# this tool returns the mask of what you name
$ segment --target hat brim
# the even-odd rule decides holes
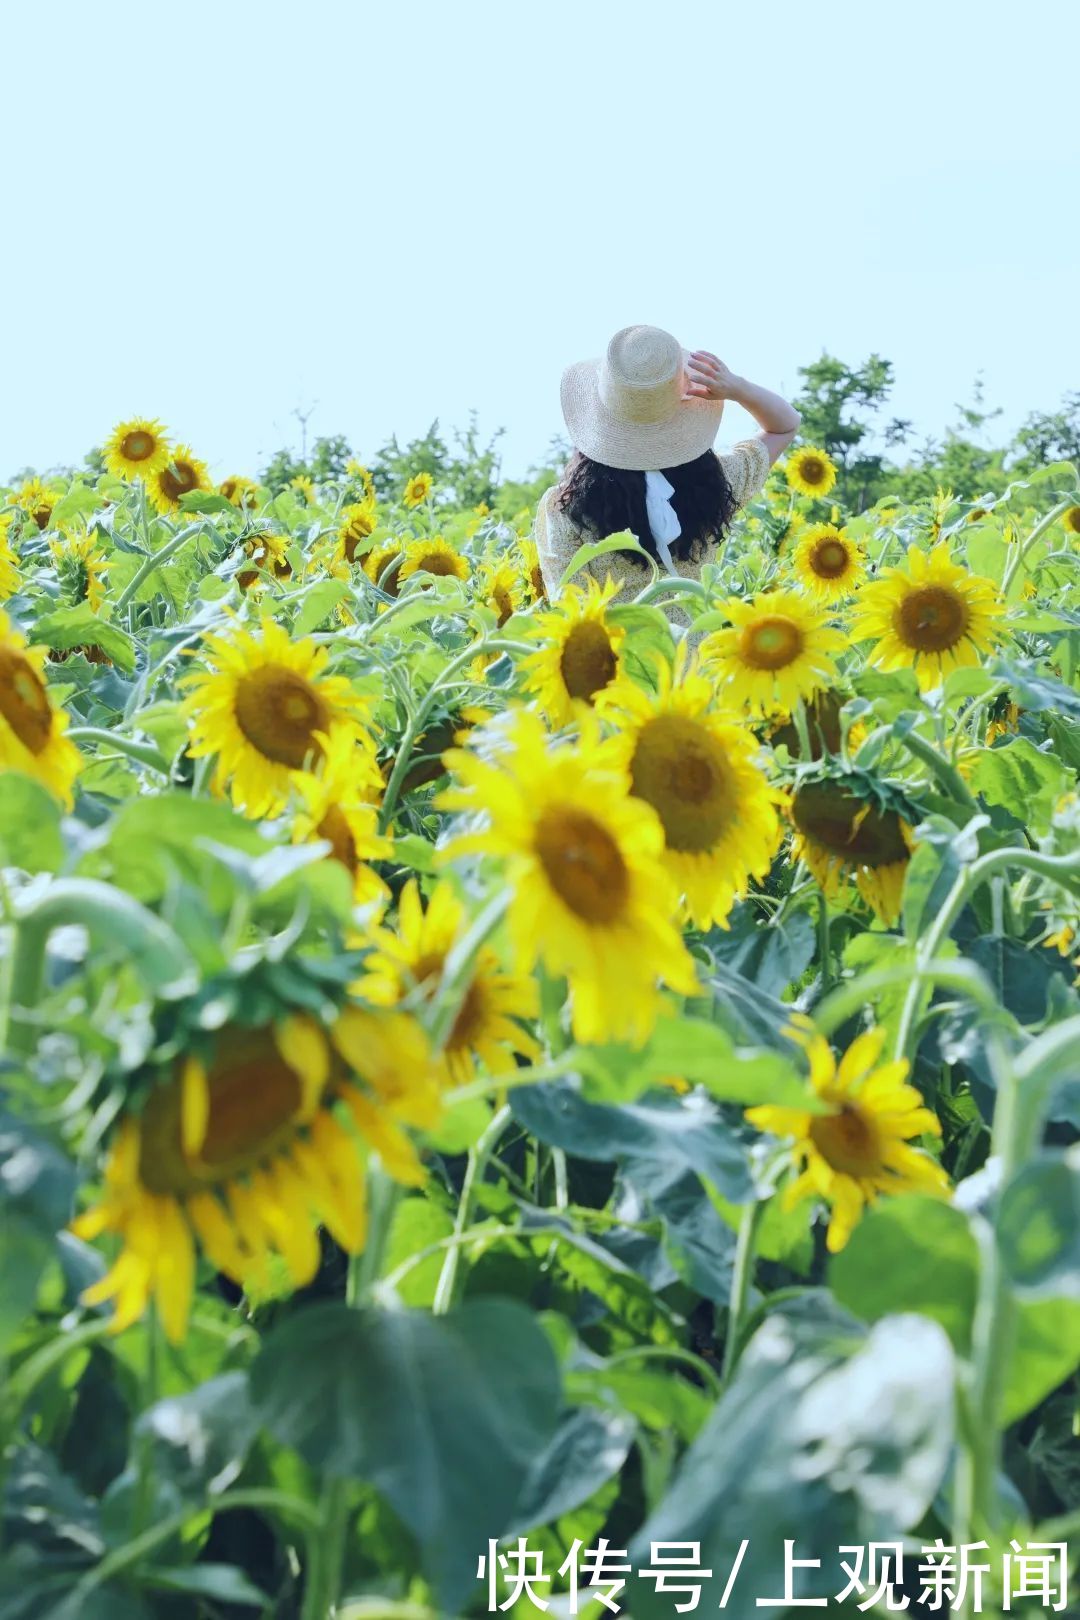
[[[600,359],[591,359],[572,364],[563,374],[560,391],[563,416],[573,447],[591,459],[616,469],[647,471],[679,466],[698,458],[713,446],[720,424],[725,401],[691,397],[682,399],[676,414],[659,423],[634,423],[611,415],[601,399],[598,386]]]

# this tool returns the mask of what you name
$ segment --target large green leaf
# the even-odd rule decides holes
[[[102,650],[117,668],[129,673],[135,668],[135,645],[124,631],[92,611],[88,603],[84,602],[74,606],[59,608],[50,613],[36,615],[30,627],[30,641],[64,652],[85,645],[96,646]]]
[[[634,1419],[627,1414],[583,1407],[566,1410],[548,1446],[533,1460],[516,1506],[514,1517],[505,1534],[513,1537],[550,1522],[586,1502],[597,1489],[622,1468],[637,1429]]]
[[[185,1395],[164,1398],[149,1408],[140,1417],[135,1427],[159,1478],[167,1478],[183,1495],[199,1499],[205,1491],[223,1491],[238,1475],[260,1424],[250,1404],[247,1373],[237,1369],[206,1381]]]
[[[844,1249],[829,1263],[829,1283],[837,1300],[854,1315],[871,1324],[895,1313],[918,1312],[941,1324],[958,1353],[967,1353],[976,1298],[978,1250],[965,1216],[942,1202],[918,1196],[906,1196],[886,1201],[864,1216]]]
[[[736,1202],[747,1196],[750,1186],[743,1150],[712,1100],[695,1094],[683,1098],[654,1094],[635,1103],[614,1107],[586,1103],[572,1083],[562,1082],[521,1087],[510,1094],[515,1117],[540,1140],[580,1158],[604,1161],[630,1159],[680,1171],[691,1169]]]
[[[1023,1167],[1002,1193],[997,1228],[1003,1263],[1016,1286],[1034,1297],[1080,1299],[1080,1154],[1075,1148],[1064,1154],[1045,1153]]]
[[[1027,737],[1016,737],[1003,746],[973,751],[968,781],[972,791],[982,795],[989,804],[1002,807],[1036,835],[1046,834],[1056,805],[1070,784],[1071,773],[1051,754],[1040,751]]]
[[[628,1554],[635,1569],[647,1566],[653,1541],[687,1541],[700,1544],[702,1566],[713,1573],[703,1584],[700,1612],[715,1612],[744,1539],[748,1544],[728,1608],[734,1613],[751,1612],[753,1601],[780,1598],[784,1591],[784,1541],[794,1541],[799,1558],[821,1560],[821,1568],[795,1572],[795,1597],[834,1596],[842,1584],[836,1553],[858,1524],[888,1525],[892,1534],[918,1524],[942,1482],[952,1447],[953,1356],[945,1333],[935,1324],[914,1316],[886,1317],[863,1343],[844,1339],[840,1321],[790,1321],[777,1314],[761,1328],[745,1353],[736,1377],[682,1463],[667,1494],[632,1541]],[[634,1612],[650,1619],[669,1612],[668,1602],[642,1581]]]
[[[806,1106],[807,1089],[791,1058],[779,1052],[737,1046],[728,1031],[706,1018],[686,1016],[660,1019],[645,1046],[608,1045],[585,1048],[576,1055],[586,1097],[598,1103],[631,1102],[647,1089],[673,1079],[702,1086],[720,1102]]]
[[[60,831],[60,810],[56,799],[39,781],[14,771],[0,772],[0,867],[11,866],[28,872],[57,871],[63,858],[63,842]]]
[[[560,1379],[549,1341],[527,1309],[509,1300],[479,1299],[440,1319],[412,1311],[386,1313],[322,1303],[298,1312],[269,1335],[251,1375],[256,1410],[273,1434],[327,1474],[366,1480],[377,1487],[418,1540],[423,1567],[444,1605],[452,1609],[471,1592],[479,1556],[510,1521],[531,1466],[555,1433]]]

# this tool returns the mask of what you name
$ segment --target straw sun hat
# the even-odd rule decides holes
[[[622,329],[611,338],[603,358],[576,362],[563,373],[560,392],[563,415],[573,446],[591,459],[616,469],[649,471],[678,466],[697,458],[713,445],[721,419],[724,401],[686,395],[688,353],[671,334],[653,326],[633,325]]]

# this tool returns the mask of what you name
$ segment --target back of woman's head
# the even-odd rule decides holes
[[[653,558],[658,556],[647,513],[645,472],[615,469],[575,451],[556,502],[576,527],[601,538],[629,529]],[[721,538],[726,532],[737,509],[733,494],[717,455],[710,449],[699,457],[676,467],[658,469],[673,487],[671,502],[683,531],[669,546],[674,558],[686,558],[695,542]]]

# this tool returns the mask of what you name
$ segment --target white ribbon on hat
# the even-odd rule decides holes
[[[669,547],[670,543],[682,533],[680,521],[670,501],[675,489],[660,471],[645,471],[647,514],[652,535],[659,555],[668,573],[673,575],[677,572]]]

